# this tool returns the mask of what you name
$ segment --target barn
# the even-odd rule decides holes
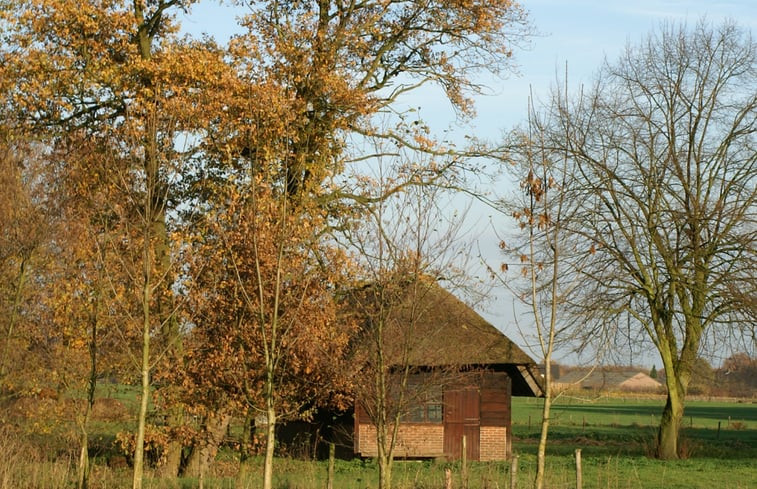
[[[408,384],[410,391],[416,386],[423,386],[424,391],[402,417],[397,436],[395,455],[402,458],[444,458],[452,460],[461,458],[464,438],[468,460],[492,461],[510,458],[512,444],[511,425],[511,396],[540,396],[539,374],[535,361],[496,328],[459,299],[433,281],[426,284],[422,294],[414,294],[412,308],[418,319],[413,326],[410,344],[402,348],[414,370]],[[361,399],[356,399],[354,412],[353,449],[357,456],[372,457],[377,455],[376,430]],[[425,381],[441,371],[466,373],[435,384]],[[396,327],[401,329],[410,306],[393,311]]]

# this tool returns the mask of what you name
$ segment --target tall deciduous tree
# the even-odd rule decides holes
[[[692,28],[665,25],[638,46],[630,46],[617,62],[604,64],[593,88],[569,98],[558,92],[545,109],[551,120],[541,135],[549,148],[565,154],[571,165],[571,216],[569,229],[591,256],[582,272],[581,296],[573,304],[583,317],[582,322],[596,326],[585,337],[637,338],[634,325],[657,347],[666,376],[667,398],[659,429],[657,455],[665,459],[678,458],[678,436],[686,394],[700,349],[708,338],[727,338],[733,329],[748,328],[755,306],[744,298],[754,297],[754,266],[757,249],[757,93],[754,80],[757,75],[757,47],[749,34],[729,22],[714,28],[703,21]]]
[[[243,20],[248,32],[232,40],[230,50],[246,73],[265,73],[264,78],[286,92],[298,117],[293,123],[291,147],[294,157],[287,160],[288,190],[292,195],[311,186],[317,188],[328,178],[343,171],[346,134],[381,135],[400,145],[428,151],[443,151],[430,140],[406,130],[405,126],[378,128],[374,125],[377,113],[398,111],[396,101],[421,86],[435,84],[442,88],[451,105],[463,115],[473,114],[471,95],[483,89],[473,77],[482,72],[502,74],[511,67],[511,54],[529,32],[525,11],[513,0],[417,1],[378,0],[362,1],[266,1],[252,2],[251,13]],[[337,199],[344,194],[333,189],[330,197]],[[364,159],[367,155],[354,151],[353,156]],[[247,148],[242,138],[237,149]]]

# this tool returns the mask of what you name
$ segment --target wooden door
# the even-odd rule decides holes
[[[466,387],[444,391],[444,451],[447,457],[452,460],[460,459],[462,454],[462,441],[464,435],[466,439],[467,453],[468,460],[479,460],[480,456],[480,396],[478,387]]]

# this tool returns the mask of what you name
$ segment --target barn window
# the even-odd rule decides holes
[[[425,380],[422,375],[417,375],[410,379],[408,396],[410,404],[403,418],[403,422],[416,423],[442,423],[443,419],[442,396],[442,391],[441,386],[425,384],[420,380]]]
[[[440,403],[427,404],[427,415],[429,423],[441,423],[443,418],[442,417],[442,404]]]

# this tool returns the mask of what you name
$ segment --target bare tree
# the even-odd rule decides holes
[[[595,87],[569,98],[557,90],[545,110],[551,122],[542,128],[545,144],[550,150],[563,152],[570,163],[571,219],[566,226],[590,258],[582,268],[580,293],[570,305],[581,318],[576,324],[592,326],[582,334],[586,344],[597,339],[634,340],[643,337],[652,342],[662,358],[668,394],[659,429],[657,456],[666,459],[678,458],[677,440],[687,391],[697,357],[708,339],[726,339],[736,330],[748,331],[754,314],[754,262],[756,253],[757,111],[757,47],[749,35],[730,22],[714,28],[702,20],[693,28],[664,25],[638,46],[630,46],[616,63],[606,62],[598,73]]]
[[[445,216],[439,185],[425,184],[437,166],[427,156],[409,163],[410,159],[394,158],[389,165],[379,161],[372,177],[363,177],[363,183],[372,188],[376,198],[370,199],[371,191],[366,189],[364,202],[370,202],[363,225],[349,236],[360,266],[358,283],[349,298],[362,326],[353,341],[355,377],[354,390],[357,417],[367,417],[374,430],[379,471],[379,487],[385,489],[391,487],[393,461],[401,439],[400,424],[413,411],[431,404],[439,406],[437,414],[441,423],[442,388],[446,385],[462,381],[466,374],[457,366],[444,365],[449,348],[439,344],[440,331],[451,318],[439,318],[439,310],[448,310],[452,296],[442,290],[438,282],[459,284],[461,273],[457,260],[464,248],[459,238],[462,215]],[[399,182],[408,182],[408,172],[416,174],[415,180],[395,194]],[[434,416],[423,411],[420,417]],[[458,351],[465,345],[454,346]]]
[[[544,373],[542,380],[543,403],[540,438],[537,453],[537,468],[534,481],[534,488],[543,489],[546,469],[546,450],[550,421],[550,411],[554,400],[552,362],[556,349],[565,344],[568,320],[565,305],[577,282],[576,267],[582,263],[566,228],[573,208],[568,201],[570,197],[568,163],[562,151],[552,151],[547,147],[543,130],[549,119],[538,119],[529,103],[529,123],[526,129],[515,129],[508,139],[507,167],[519,183],[518,191],[514,195],[502,198],[495,206],[500,212],[517,220],[519,230],[506,241],[501,239],[499,246],[507,258],[497,269],[489,267],[491,275],[529,309],[526,314],[529,327],[525,330],[533,333],[528,340],[543,359]]]

